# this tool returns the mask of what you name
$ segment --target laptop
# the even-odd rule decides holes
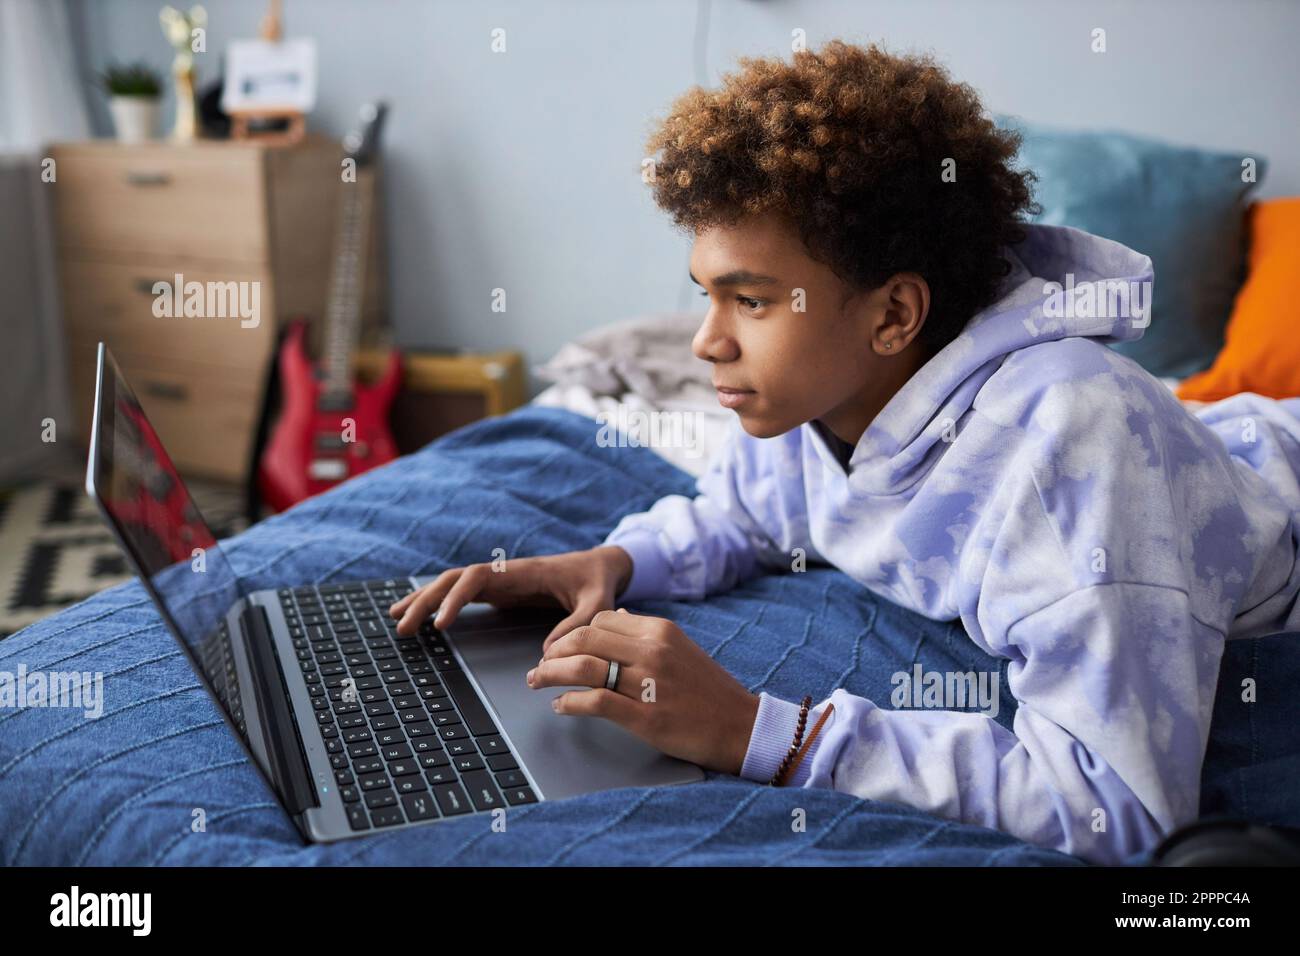
[[[617,725],[597,717],[556,715],[549,703],[562,689],[530,690],[523,678],[540,656],[543,638],[561,617],[556,612],[500,610],[484,603],[467,604],[452,627],[440,631],[427,622],[410,639],[398,636],[388,606],[432,578],[404,577],[329,584],[291,584],[273,589],[249,590],[222,551],[107,347],[99,343],[96,393],[86,485],[199,680],[308,842],[325,842],[500,810],[607,789],[697,782],[705,776],[699,767],[664,755]]]

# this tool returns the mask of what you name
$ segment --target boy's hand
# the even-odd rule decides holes
[[[453,623],[460,609],[467,603],[478,600],[501,608],[521,605],[562,607],[571,613],[551,630],[543,645],[544,649],[573,628],[588,623],[599,611],[610,608],[631,579],[632,559],[623,548],[609,544],[584,551],[506,560],[504,571],[494,571],[490,562],[450,569],[392,605],[389,613],[398,620],[397,632],[405,637],[414,634],[429,614],[437,611],[434,627],[445,628]]]
[[[550,645],[537,667],[525,676],[532,689],[554,686],[587,686],[592,690],[570,690],[556,697],[554,707],[561,714],[601,716],[618,724],[661,751],[709,769],[739,775],[758,710],[759,698],[751,693],[672,622],[662,618],[634,614],[621,610],[596,613],[589,625],[577,627]],[[611,659],[620,663],[615,689],[605,689]]]

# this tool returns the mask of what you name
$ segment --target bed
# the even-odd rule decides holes
[[[72,670],[104,674],[105,703],[98,720],[69,709],[0,709],[0,860],[6,865],[896,865],[1086,865],[1081,860],[990,830],[830,790],[771,788],[714,772],[696,785],[616,790],[510,810],[503,833],[482,814],[331,845],[306,846],[203,692],[137,582],[98,594],[0,642],[0,672]],[[232,562],[251,588],[424,574],[487,559],[498,546],[514,557],[596,546],[624,514],[644,510],[666,493],[695,494],[694,479],[725,434],[726,418],[713,416],[699,430],[705,454],[679,458],[652,447],[616,447],[597,440],[603,414],[660,408],[665,400],[710,415],[682,385],[699,371],[663,372],[629,383],[618,362],[562,354],[546,368],[555,384],[530,405],[456,431],[421,450],[253,527],[226,543]],[[671,618],[753,691],[764,689],[791,699],[839,688],[886,700],[898,670],[1001,670],[1002,697],[996,719],[1009,728],[1017,706],[1006,690],[1005,662],[988,657],[966,638],[959,622],[934,622],[880,599],[833,568],[813,566],[803,574],[767,575],[703,602],[642,602],[633,609]],[[1241,701],[1242,680],[1252,679],[1269,688],[1300,685],[1300,634],[1229,642],[1202,780],[1202,814],[1300,826],[1300,694],[1262,694],[1255,704]],[[609,376],[605,383],[564,379],[567,360]],[[796,808],[806,812],[806,830],[791,826]],[[656,365],[642,354],[639,370]]]

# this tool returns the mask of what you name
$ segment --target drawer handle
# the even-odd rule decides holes
[[[133,186],[151,187],[156,186],[164,186],[170,183],[171,179],[170,174],[163,172],[128,171],[126,175],[126,181]]]
[[[182,385],[152,381],[146,381],[143,386],[145,392],[155,397],[172,401],[184,401],[188,396],[188,389]]]

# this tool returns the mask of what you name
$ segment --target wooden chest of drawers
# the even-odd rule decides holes
[[[298,146],[280,148],[245,142],[202,142],[181,146],[159,143],[126,146],[105,140],[52,147],[56,173],[56,222],[63,305],[76,432],[84,443],[89,432],[96,342],[105,340],[137,391],[139,399],[182,472],[232,480],[243,480],[249,467],[266,374],[281,321],[297,316],[317,319],[324,314],[342,179],[340,144],[313,137]],[[226,308],[215,315],[157,316],[155,287],[160,283],[257,289],[257,324]],[[368,254],[365,324],[372,329],[382,321],[384,275],[380,221]]]

